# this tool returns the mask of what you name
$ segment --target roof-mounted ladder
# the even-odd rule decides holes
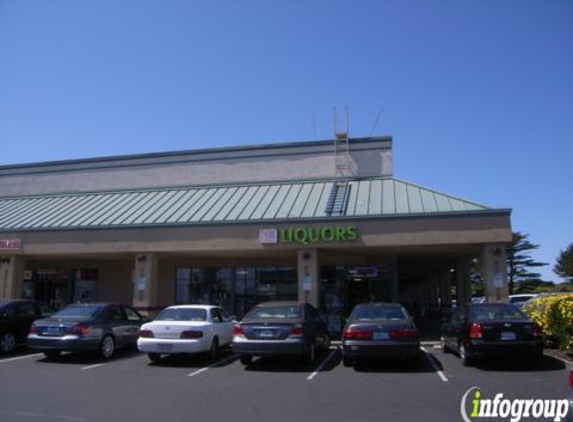
[[[338,114],[336,108],[334,110],[334,154],[335,174],[339,175],[344,174],[344,170],[348,169],[350,161],[349,144],[349,116],[348,109],[346,106],[345,111],[346,130],[341,133],[338,129]]]
[[[350,191],[350,183],[346,180],[344,181],[337,181],[333,183],[327,202],[325,213],[328,215],[345,215]]]

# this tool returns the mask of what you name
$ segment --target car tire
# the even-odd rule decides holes
[[[305,355],[305,360],[307,363],[311,363],[315,361],[316,357],[316,341],[313,339],[309,344],[308,348]]]
[[[159,353],[148,353],[148,357],[152,362],[156,362],[160,360],[161,356]]]
[[[344,356],[343,359],[343,366],[346,367],[352,367],[354,365],[354,361],[350,357]]]
[[[244,365],[248,365],[252,363],[252,356],[250,355],[241,355],[240,358],[240,362]]]
[[[464,342],[460,342],[459,346],[459,350],[458,350],[462,365],[467,366],[471,366],[473,362],[473,359],[471,355],[463,343]]]
[[[212,341],[211,346],[209,352],[209,359],[214,362],[217,358],[219,353],[219,345],[218,338],[214,337]]]
[[[323,345],[325,350],[329,350],[331,345],[331,342],[330,335],[327,334],[325,337],[324,345]]]
[[[110,359],[113,355],[115,351],[115,342],[114,338],[110,335],[109,334],[105,336],[104,336],[99,345],[98,352],[99,356],[104,359]]]
[[[48,350],[43,352],[46,357],[50,359],[54,359],[60,356],[61,352],[60,350]]]
[[[16,346],[16,339],[14,335],[10,332],[6,332],[1,336],[0,341],[0,352],[4,354],[9,354],[13,352]]]
[[[440,339],[440,348],[442,353],[446,354],[450,352],[450,351],[447,345],[446,346],[445,338],[442,336]]]

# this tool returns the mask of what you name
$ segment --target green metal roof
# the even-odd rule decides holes
[[[393,178],[370,178],[363,180],[351,180],[343,182],[348,186],[344,206],[339,213],[329,213],[327,207],[329,197],[340,180],[286,182],[200,187],[151,189],[132,191],[103,192],[22,197],[0,198],[0,231],[13,231],[69,229],[172,226],[177,225],[240,223],[265,223],[323,219],[368,218],[495,211],[487,207]]]

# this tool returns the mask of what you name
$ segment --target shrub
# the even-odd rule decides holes
[[[545,296],[534,299],[526,303],[523,308],[530,318],[539,325],[543,333],[545,339],[556,343],[561,349],[573,349],[573,292],[566,294],[558,294]]]

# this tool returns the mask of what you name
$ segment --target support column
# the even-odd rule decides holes
[[[399,271],[398,260],[395,256],[391,261],[392,269],[392,277],[390,283],[390,298],[391,302],[396,303],[400,303],[400,299],[399,276]]]
[[[439,274],[440,293],[441,297],[442,306],[451,307],[451,292],[450,279],[450,275],[449,271],[441,271]]]
[[[298,297],[300,302],[306,302],[316,307],[319,306],[319,274],[318,251],[315,249],[303,249],[297,251],[298,287]]]
[[[158,261],[156,255],[147,253],[148,254],[139,254],[135,256],[133,280],[134,285],[133,306],[141,310],[145,314],[153,313],[152,308],[159,305],[158,300]]]
[[[484,246],[481,257],[481,266],[482,276],[484,281],[485,293],[488,302],[508,301],[509,289],[507,276],[506,257],[506,244],[489,244]]]
[[[8,256],[0,256],[0,299],[18,299],[22,298],[23,280],[24,276],[25,260],[23,256],[15,255]]]
[[[457,293],[457,301],[458,305],[464,304],[470,301],[471,297],[470,274],[470,268],[469,259],[462,259],[456,262],[456,271]]]

